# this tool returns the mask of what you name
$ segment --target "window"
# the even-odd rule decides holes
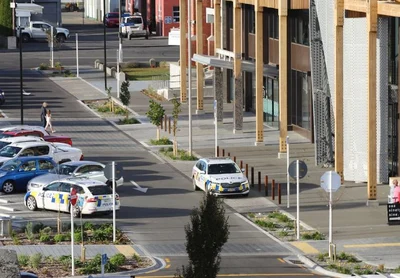
[[[86,192],[84,190],[81,186],[75,185],[72,186],[76,189],[77,194],[83,194]]]
[[[21,170],[25,172],[34,171],[36,170],[36,161],[34,160],[30,160],[32,161],[27,161],[23,163],[20,167],[20,171]]]
[[[103,172],[104,170],[102,166],[100,165],[90,165],[90,172]]]
[[[18,160],[12,159],[14,160],[10,160],[5,163],[0,169],[4,171],[13,171],[19,167],[21,163],[19,160]]]
[[[13,157],[17,155],[21,150],[21,148],[12,146],[7,146],[0,150],[0,156],[7,157]]]
[[[235,163],[226,163],[222,164],[213,164],[209,165],[208,175],[209,174],[213,175],[218,174],[229,174],[238,173],[242,172],[240,170]]]
[[[34,148],[29,148],[22,150],[22,152],[20,154],[21,157],[33,156],[35,155]]]
[[[10,144],[10,142],[8,142],[0,141],[0,149],[1,149],[6,146]]]
[[[48,160],[40,160],[38,161],[39,165],[39,170],[50,170],[54,168],[54,166],[52,162]]]
[[[173,22],[179,22],[180,18],[180,15],[179,6],[173,6],[173,13],[172,11]]]
[[[60,190],[62,192],[70,193],[68,192],[70,192],[71,184],[67,183],[61,183]]]
[[[33,29],[34,28],[37,28],[41,29],[42,28],[42,24],[32,24]]]
[[[77,172],[75,173],[80,174],[84,174],[90,172],[90,165],[85,165],[81,167],[77,170]]]
[[[59,165],[51,171],[51,172],[55,174],[68,175],[72,175],[72,174],[75,170],[77,167],[78,166],[73,166],[64,164],[60,164],[62,165]]]
[[[105,195],[112,194],[112,191],[110,187],[103,185],[99,185],[97,186],[92,186],[88,187],[89,190],[94,196],[99,195]]]
[[[35,153],[36,156],[47,155],[49,154],[49,146],[39,146],[35,148],[34,147]]]
[[[292,18],[291,23],[291,28],[292,38],[292,42],[304,45],[309,45],[309,22],[308,11],[301,11],[297,12],[296,12],[295,16]]]
[[[279,39],[279,20],[277,12],[275,12],[268,15],[269,19],[268,21],[269,23],[269,34],[271,38]]]
[[[59,182],[55,182],[51,184],[46,187],[45,186],[46,190],[53,191],[59,191],[59,188],[61,183]]]

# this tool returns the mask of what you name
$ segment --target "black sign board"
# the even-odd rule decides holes
[[[387,208],[388,224],[391,225],[400,225],[400,204],[398,203],[389,203],[388,205],[387,203]]]
[[[301,160],[299,160],[299,179],[301,179],[305,177],[308,171],[307,166],[305,162]],[[296,161],[292,161],[289,166],[289,175],[294,179],[298,178],[297,177],[297,161],[295,160]]]

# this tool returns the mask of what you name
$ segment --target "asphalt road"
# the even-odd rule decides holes
[[[86,159],[105,163],[115,161],[123,167],[125,184],[117,190],[121,197],[121,209],[118,216],[118,224],[140,248],[144,253],[164,258],[167,262],[167,267],[159,272],[148,275],[155,277],[172,277],[176,269],[187,262],[184,227],[188,222],[191,209],[199,203],[204,194],[191,191],[191,181],[180,173],[175,171],[172,166],[157,158],[132,138],[128,137],[106,121],[97,118],[72,96],[46,78],[35,72],[25,68],[24,74],[26,91],[32,92],[25,99],[24,119],[26,124],[38,124],[41,102],[48,101],[54,114],[54,126],[58,133],[72,136],[74,145],[82,149]],[[221,277],[284,277],[309,276],[313,274],[300,267],[283,262],[283,258],[292,255],[290,251],[255,228],[249,225],[236,213],[227,206],[226,210],[229,217],[230,235],[228,243],[224,246],[221,270]],[[0,87],[7,90],[7,104],[0,108],[9,117],[0,124],[18,124],[20,116],[19,103],[19,80],[18,63],[15,57],[16,53],[0,53]],[[0,204],[0,214],[7,214],[16,217],[16,221],[27,221],[31,220],[55,222],[58,213],[46,211],[30,212],[22,205],[23,193],[6,196],[0,196],[1,200],[9,200],[9,204]],[[38,65],[47,54],[38,50],[24,53],[24,62],[28,65]],[[95,45],[100,43],[90,39],[86,44],[88,48],[87,54],[93,61],[99,53]],[[174,56],[167,45],[165,52],[163,47],[147,45],[145,52],[151,55],[167,52]],[[85,217],[91,221],[111,221],[110,217]],[[137,191],[130,181],[134,181],[143,188],[149,188],[146,193]],[[67,57],[71,53],[68,49],[60,51],[60,57]],[[133,56],[145,51],[132,47]],[[42,47],[39,43],[32,43],[31,48]],[[61,218],[68,219],[69,215],[63,214]]]

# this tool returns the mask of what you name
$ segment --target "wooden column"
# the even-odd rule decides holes
[[[256,0],[255,5],[255,23],[256,39],[255,45],[256,63],[255,67],[256,81],[256,140],[255,145],[262,144],[264,140],[264,136],[263,135],[264,131],[263,120],[263,68],[264,64],[263,59],[263,7],[259,7],[259,0]]]
[[[288,63],[287,53],[288,49],[288,29],[287,31],[288,21],[287,17],[288,15],[288,0],[279,0],[278,8],[279,22],[279,100],[280,136],[279,153],[286,153],[287,149],[286,142],[288,119],[287,118],[287,105]]]
[[[234,125],[233,133],[238,133],[242,132],[243,120],[243,85],[241,64],[242,62],[242,12],[241,5],[238,0],[234,0],[233,4],[234,8],[233,24],[234,26],[233,32],[234,34],[234,47],[233,51],[235,56],[234,61],[234,95],[234,117],[233,121]]]
[[[335,65],[334,73],[335,83],[335,170],[341,177],[343,182],[343,116],[343,35],[344,13],[344,0],[336,0],[335,3]]]
[[[188,44],[187,37],[187,0],[179,0],[180,10],[180,64],[180,99],[183,104],[187,101],[187,42]]]
[[[368,184],[367,188],[368,200],[376,200],[377,192],[377,138],[376,123],[377,125],[376,112],[376,49],[377,27],[377,0],[369,0],[367,3],[367,20],[368,42],[368,139]]]
[[[221,48],[221,15],[220,17],[221,9],[221,0],[214,0],[214,54],[216,54],[216,50],[217,48]]]
[[[203,42],[204,44],[203,37],[203,4],[202,0],[196,0],[196,53],[200,55],[203,55],[203,48],[204,50]],[[197,105],[196,114],[203,113],[203,85],[204,81],[203,72],[203,65],[197,62],[196,65],[197,90]]]

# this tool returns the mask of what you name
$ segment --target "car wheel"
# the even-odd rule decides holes
[[[59,34],[58,36],[57,34],[56,40],[57,38],[57,42],[62,43],[64,43],[66,39],[65,35],[63,34]]]
[[[73,217],[75,218],[79,217],[81,212],[79,206],[75,205],[77,206],[73,206],[72,213],[73,213]],[[71,212],[71,205],[70,207],[70,214]]]
[[[37,208],[37,203],[35,197],[31,196],[29,196],[26,202],[27,206],[28,209],[32,211],[35,211]]]
[[[3,188],[3,192],[7,194],[11,193],[15,190],[15,186],[13,181],[6,181],[5,183],[4,181]]]
[[[193,190],[196,191],[200,190],[199,189],[196,184],[195,178],[193,178],[193,183],[192,181],[193,186]]]
[[[29,42],[30,38],[29,34],[22,34],[22,40],[24,43]]]

